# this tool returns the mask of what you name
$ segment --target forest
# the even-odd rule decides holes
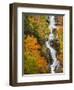
[[[24,74],[38,74],[47,73],[51,73],[50,67],[51,59],[51,55],[49,55],[50,51],[46,46],[45,43],[48,39],[50,32],[50,27],[49,29],[50,21],[48,24],[48,15],[24,15],[25,19],[24,20]],[[57,51],[57,59],[59,60],[62,67],[60,71],[63,72],[63,16],[57,16],[56,19],[56,28],[57,26],[55,33],[54,33],[56,37],[58,37],[59,44],[56,45],[55,43],[54,46]],[[56,44],[56,39],[55,42]]]

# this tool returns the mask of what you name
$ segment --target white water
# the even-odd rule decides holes
[[[56,56],[57,53],[55,49],[51,46],[50,45],[50,41],[53,40],[54,42],[55,37],[53,31],[55,28],[56,30],[55,22],[55,18],[54,20],[55,16],[49,16],[50,22],[49,26],[50,32],[49,37],[47,42],[46,40],[46,47],[50,49],[50,53],[53,61],[51,62],[53,62],[51,66],[50,65],[51,71],[51,73],[55,73],[55,71],[56,65],[58,68],[59,64],[59,63]]]

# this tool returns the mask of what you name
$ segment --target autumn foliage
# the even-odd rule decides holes
[[[47,52],[47,48],[45,46],[45,40],[48,39],[48,34],[49,36],[50,31],[48,27],[47,16],[45,15],[41,16],[43,15],[28,15],[26,16],[25,14],[24,18],[25,16],[24,25],[24,73],[27,74],[32,74],[43,73],[47,73],[51,72],[49,70],[50,57],[48,57]],[[63,51],[63,39],[62,41],[63,37],[63,28],[57,28],[57,32],[60,42],[60,47],[61,55],[60,53],[58,57],[60,60],[61,56],[63,60],[63,53],[62,55]]]
[[[45,57],[41,56],[41,52],[40,51],[41,47],[37,40],[38,39],[33,36],[35,35],[29,36],[31,35],[27,35],[26,39],[24,39],[24,46],[25,44],[24,49],[25,50],[24,54],[25,58],[24,56],[25,60],[25,66],[24,64],[25,72],[26,73],[33,73],[31,74],[38,73],[43,73],[48,72],[48,65],[46,61]]]

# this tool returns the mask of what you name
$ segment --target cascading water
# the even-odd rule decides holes
[[[55,73],[55,69],[56,67],[59,68],[60,64],[59,65],[59,61],[58,61],[56,56],[57,52],[53,46],[52,48],[52,43],[51,42],[55,40],[56,37],[55,36],[53,32],[55,29],[56,31],[55,20],[55,16],[49,16],[50,23],[49,26],[50,32],[49,37],[47,42],[46,40],[46,47],[49,48],[50,52],[50,54],[52,58],[53,61],[51,62],[53,62],[51,66],[50,65],[51,71],[51,73]]]

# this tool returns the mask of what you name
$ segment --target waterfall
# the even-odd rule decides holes
[[[55,48],[52,47],[51,42],[52,41],[56,40],[55,39],[55,36],[53,32],[54,30],[55,28],[56,30],[55,21],[55,16],[49,16],[48,19],[49,17],[48,21],[50,21],[49,27],[50,31],[49,38],[48,36],[48,41],[46,41],[46,47],[49,48],[50,52],[50,54],[52,58],[53,61],[51,62],[53,62],[51,66],[50,65],[52,75],[54,72],[55,74],[55,68],[57,67],[58,69],[59,65],[59,61],[58,61],[56,56],[57,52],[55,49]]]

